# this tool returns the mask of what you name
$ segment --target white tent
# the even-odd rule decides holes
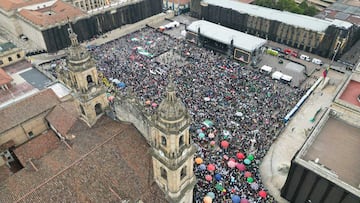
[[[261,68],[261,70],[267,72],[267,73],[271,73],[272,69],[272,67],[265,65],[264,64]]]
[[[283,80],[287,82],[291,82],[292,78],[291,76],[283,74],[281,77],[281,80]]]
[[[283,75],[284,74],[278,71],[275,71],[272,75],[272,79],[280,80]]]

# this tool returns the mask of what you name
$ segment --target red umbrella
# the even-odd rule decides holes
[[[221,147],[223,147],[225,149],[229,147],[229,142],[225,140],[221,141]]]
[[[245,178],[246,177],[247,179],[247,177],[251,177],[252,176],[251,172],[247,171],[244,173]]]
[[[236,168],[241,171],[242,171],[246,170],[246,166],[245,165],[241,163],[237,163],[236,166]]]
[[[258,191],[260,192],[258,193],[260,197],[265,198],[266,198],[267,194],[264,190],[260,190],[262,191]]]
[[[237,158],[242,160],[243,158],[244,160],[245,156],[243,153],[240,152],[236,154]]]
[[[158,105],[156,103],[152,103],[152,107],[157,107]]]
[[[211,181],[212,180],[212,176],[210,175],[206,175],[205,178],[207,181]]]
[[[209,171],[214,171],[216,167],[215,166],[214,164],[208,164],[207,169]]]

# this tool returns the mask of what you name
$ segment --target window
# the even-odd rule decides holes
[[[93,80],[91,75],[89,75],[86,77],[88,84],[93,83]]]
[[[181,170],[180,176],[180,180],[182,180],[186,175],[186,168],[188,167],[184,166]]]
[[[182,134],[179,138],[179,147],[183,145],[184,143],[184,139]]]
[[[32,131],[31,130],[29,133],[28,131],[28,135],[31,139],[34,135]]]
[[[10,57],[8,57],[8,61],[11,62],[12,60],[12,58]]]
[[[164,135],[163,137],[162,135],[161,139],[161,143],[164,147],[165,146],[167,145],[167,141]]]
[[[22,57],[21,56],[20,54],[17,54],[17,57],[18,59]]]
[[[95,110],[96,116],[97,116],[102,113],[102,108],[100,103],[97,103],[94,108],[95,108]]]
[[[160,169],[161,177],[166,180],[167,180],[167,172],[164,168],[160,167]]]

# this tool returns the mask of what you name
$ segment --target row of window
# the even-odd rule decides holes
[[[165,136],[162,136],[161,139],[161,143],[165,148],[167,145],[167,140]],[[182,146],[184,143],[184,139],[182,134],[179,138],[178,142],[179,146]]]
[[[13,58],[11,57],[9,57],[7,58],[9,62],[12,62],[13,60]],[[18,54],[16,55],[17,59],[20,59],[22,57],[20,56],[22,55]],[[2,65],[4,63],[1,59],[0,61],[0,65]]]
[[[160,171],[161,175],[162,178],[167,181],[167,171],[162,167],[160,167]],[[181,169],[180,176],[180,180],[182,180],[186,175],[186,171],[187,167],[185,166]]]

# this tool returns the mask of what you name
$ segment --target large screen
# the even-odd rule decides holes
[[[234,53],[234,58],[245,63],[249,63],[250,61],[250,53],[244,51],[239,49],[235,48]]]

